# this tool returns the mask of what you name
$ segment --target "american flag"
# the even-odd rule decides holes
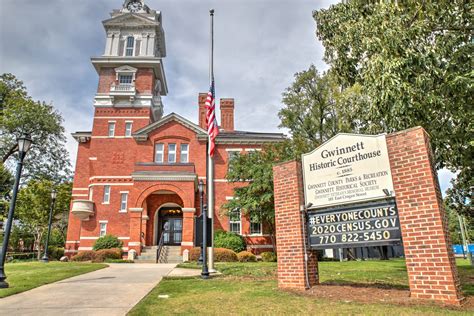
[[[219,130],[215,113],[215,94],[214,81],[213,79],[207,97],[205,105],[207,110],[206,115],[207,129],[210,140],[209,149],[209,153],[212,158],[214,156],[215,146],[215,139],[219,133]]]

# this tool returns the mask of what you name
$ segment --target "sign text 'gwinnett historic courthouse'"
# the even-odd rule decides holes
[[[318,249],[387,245],[403,243],[410,288],[411,297],[421,299],[431,299],[458,306],[463,299],[447,226],[447,221],[427,133],[420,126],[412,129],[386,135],[367,135],[339,134],[310,153],[303,155],[302,162],[291,161],[275,165],[273,169],[274,174],[276,241],[278,256],[278,284],[280,288],[308,289],[317,284],[319,280],[317,257],[316,253]]]

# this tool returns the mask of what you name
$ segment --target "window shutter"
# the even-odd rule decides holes
[[[141,40],[137,40],[135,44],[136,45],[135,50],[135,56],[140,56],[141,44]]]
[[[124,40],[120,40],[119,43],[119,47],[118,56],[123,56],[125,55],[124,50],[124,46],[125,42]]]

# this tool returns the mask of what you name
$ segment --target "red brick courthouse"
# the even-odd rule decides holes
[[[168,89],[163,65],[166,49],[161,13],[150,9],[141,1],[125,1],[122,9],[113,11],[110,18],[103,22],[106,33],[105,53],[100,57],[92,57],[92,63],[99,76],[98,88],[94,101],[94,117],[91,131],[77,132],[73,134],[78,143],[78,150],[65,254],[72,255],[81,250],[89,250],[100,236],[112,233],[124,242],[124,252],[134,248],[139,255],[144,247],[156,245],[163,232],[164,244],[189,248],[194,247],[195,217],[200,214],[197,187],[199,179],[205,181],[206,167],[205,94],[196,95],[198,111],[197,124],[175,113],[163,115],[162,97],[167,95]],[[215,160],[215,205],[214,228],[233,231],[245,237],[250,248],[256,252],[272,247],[269,237],[264,234],[260,223],[252,223],[237,211],[230,218],[222,213],[221,206],[233,197],[234,184],[228,183],[225,178],[230,159],[236,154],[259,150],[263,144],[283,140],[283,134],[245,132],[234,130],[234,99],[220,99],[221,132],[216,141],[217,145]]]

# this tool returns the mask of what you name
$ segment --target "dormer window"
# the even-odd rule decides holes
[[[116,81],[113,82],[111,86],[111,94],[118,96],[127,96],[134,97],[136,93],[135,84],[136,75],[137,69],[127,65],[115,68],[116,76]]]
[[[134,50],[134,48],[135,40],[133,36],[128,36],[130,37],[127,37],[126,43],[125,56],[133,56]]]
[[[122,74],[120,75],[119,76],[119,84],[124,85],[128,85],[132,84],[133,80],[133,75],[129,74]]]

